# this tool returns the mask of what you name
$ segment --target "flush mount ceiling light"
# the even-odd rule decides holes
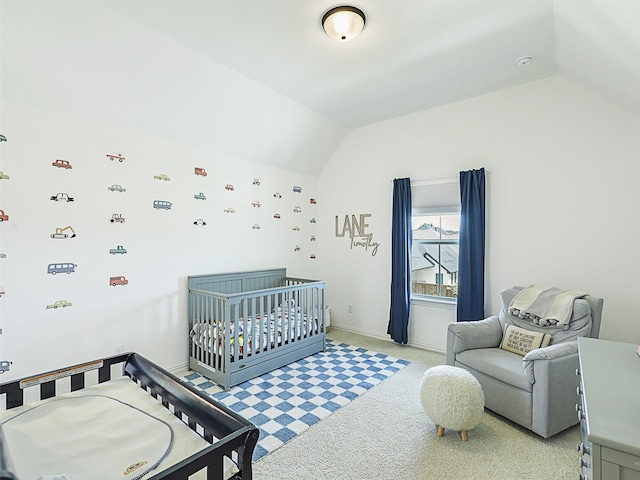
[[[366,22],[366,18],[363,11],[353,6],[339,6],[330,9],[322,16],[322,25],[327,35],[332,38],[338,41],[348,41],[356,37],[363,29]]]

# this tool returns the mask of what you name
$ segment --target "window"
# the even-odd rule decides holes
[[[445,180],[412,184],[412,255],[411,264],[412,296],[423,296],[450,299],[457,299],[460,211],[459,186],[456,178]]]

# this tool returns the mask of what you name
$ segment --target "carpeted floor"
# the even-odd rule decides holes
[[[234,387],[228,392],[201,375],[191,372],[182,376],[190,384],[202,390],[252,422],[260,429],[260,437],[253,456],[254,462],[277,449],[313,425],[319,422],[406,366],[410,362],[341,342],[328,341],[326,351],[315,354]]]
[[[447,430],[444,437],[438,438],[435,426],[425,414],[419,401],[419,385],[424,371],[431,366],[444,363],[444,355],[408,347],[343,331],[332,329],[329,336],[336,342],[342,342],[412,361],[409,365],[322,421],[316,424],[284,446],[254,463],[254,480],[314,479],[385,480],[405,479],[423,480],[572,480],[578,477],[578,456],[575,449],[581,435],[577,426],[546,440],[486,410],[479,426],[469,432],[469,442],[462,442],[459,433]]]

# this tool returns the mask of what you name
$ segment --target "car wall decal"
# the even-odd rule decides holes
[[[201,226],[206,226],[206,222],[201,218],[197,218],[193,223],[194,225]]]
[[[124,223],[125,221],[125,217],[120,213],[113,213],[111,218],[110,221],[112,223]]]
[[[152,178],[157,179],[163,181],[170,181],[171,179],[167,174],[161,173],[160,174],[154,175],[154,177]]]
[[[164,200],[154,200],[153,203],[153,208],[157,210],[163,209],[166,210],[170,210],[173,206],[172,202]]]
[[[5,211],[0,209],[0,222],[7,221],[9,220],[9,215],[5,213]]]
[[[50,238],[55,239],[60,239],[75,238],[76,236],[75,230],[70,226],[60,227],[55,228],[55,232],[50,235]]]
[[[258,178],[254,178],[252,184],[256,186],[260,186],[261,183],[259,179]]]
[[[2,171],[0,171],[0,180],[9,180],[10,178],[10,176]]]
[[[49,309],[53,309],[64,308],[72,306],[72,302],[71,302],[67,300],[58,300],[51,304],[49,304],[44,308]]]
[[[58,201],[69,202],[73,202],[74,198],[69,195],[68,193],[64,192],[60,193],[59,193],[52,195],[51,194],[50,200],[58,202]]]
[[[126,192],[126,188],[118,184],[114,184],[106,188],[109,189],[107,190],[114,192]]]
[[[50,274],[54,276],[58,274],[70,274],[76,272],[77,264],[70,262],[57,262],[48,264],[47,269],[47,274]]]
[[[118,245],[114,248],[109,249],[109,253],[114,255],[119,254],[125,254],[128,252],[127,251],[122,245]]]
[[[236,213],[236,211],[233,207],[229,207],[224,209],[224,213]]]
[[[56,159],[52,164],[53,167],[68,169],[72,169],[72,166],[68,160],[60,159]]]
[[[194,167],[194,173],[196,176],[200,176],[205,177],[209,174],[207,172],[204,168],[198,167]]]
[[[107,155],[106,153],[106,158],[112,161],[116,160],[120,162],[122,162],[125,160],[125,156],[123,154],[119,153],[108,153]]]
[[[194,197],[195,199],[206,200],[206,197],[203,192],[198,192],[200,193],[194,194]]]
[[[128,285],[129,281],[128,280],[125,276],[121,275],[117,276],[111,276],[109,279],[109,285],[114,287],[119,285],[123,286]]]

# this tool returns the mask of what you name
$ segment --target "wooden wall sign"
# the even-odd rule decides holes
[[[339,216],[335,216],[335,237],[344,237],[348,234],[351,242],[350,246],[351,250],[355,247],[362,248],[366,251],[371,250],[371,255],[375,256],[379,246],[378,242],[373,241],[373,233],[367,233],[366,229],[370,225],[365,221],[372,214],[361,214],[359,216],[353,215],[345,215],[341,231],[339,228]]]

